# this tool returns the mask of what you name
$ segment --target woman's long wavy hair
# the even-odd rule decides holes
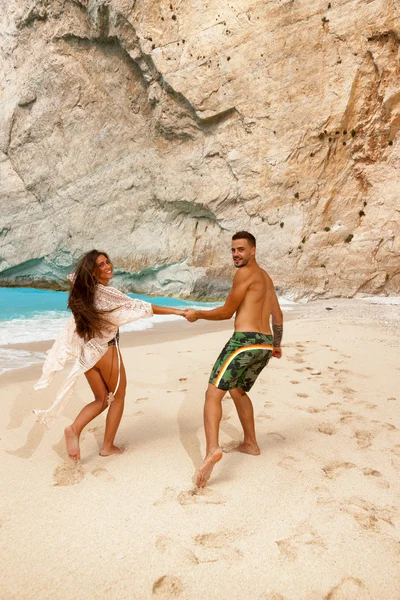
[[[110,261],[109,257],[106,252],[100,251],[94,249],[82,256],[75,268],[74,278],[69,293],[68,306],[72,312],[75,319],[77,334],[86,341],[99,335],[107,322],[104,316],[104,311],[97,310],[94,305],[94,299],[97,282],[94,273],[97,267],[96,261],[99,256],[103,255]]]

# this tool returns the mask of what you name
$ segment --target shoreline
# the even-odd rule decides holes
[[[327,318],[334,318],[335,311],[340,313],[340,318],[344,321],[349,320],[360,325],[364,319],[376,319],[381,329],[390,330],[394,328],[400,328],[400,304],[371,303],[361,299],[352,299],[337,298],[333,300],[317,300],[305,303],[294,304],[290,309],[284,312],[284,323],[296,320],[307,320],[311,322],[323,321]],[[184,318],[172,321],[160,322],[147,329],[121,333],[120,344],[122,350],[129,348],[180,340],[209,333],[228,331],[234,331],[234,318],[223,321],[214,321],[200,320],[194,323],[189,323]],[[0,349],[45,353],[52,347],[54,340],[27,342],[14,344],[0,345]],[[26,366],[12,369],[0,374],[0,385],[10,380],[18,373],[21,378],[25,379],[30,377],[32,372],[39,373],[44,361]],[[384,320],[380,314],[383,310]]]

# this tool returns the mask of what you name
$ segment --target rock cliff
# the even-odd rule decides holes
[[[253,0],[188,2],[135,0],[0,0],[0,178],[1,192],[0,239],[0,284],[61,284],[70,265],[83,252],[94,247],[108,251],[119,268],[119,285],[129,290],[213,298],[225,293],[231,282],[230,237],[238,229],[249,229],[257,238],[259,262],[270,272],[280,290],[294,298],[360,294],[394,294],[400,292],[400,135],[400,8],[397,0]]]

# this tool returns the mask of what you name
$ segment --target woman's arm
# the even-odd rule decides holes
[[[162,306],[152,304],[152,309],[154,314],[161,315],[168,315],[185,316],[185,314],[183,310],[173,308],[169,308]]]

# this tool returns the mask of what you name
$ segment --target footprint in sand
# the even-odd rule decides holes
[[[268,592],[264,593],[260,596],[259,596],[258,600],[285,600],[285,598],[280,594],[276,592],[272,591],[273,592]]]
[[[330,590],[323,600],[374,600],[361,580],[350,577],[345,577],[339,584]]]
[[[103,481],[110,481],[108,482],[115,481],[115,480],[114,476],[107,471],[107,469],[101,467],[97,467],[91,471],[92,475],[96,477],[97,478],[105,480]]]
[[[298,459],[292,456],[285,456],[278,464],[280,467],[300,473],[302,473],[301,465],[301,461]]]
[[[150,398],[146,397],[139,397],[141,398],[137,398],[135,402],[136,403],[140,403],[148,400]]]
[[[323,392],[328,395],[332,395],[334,392],[333,390],[326,386],[328,385],[325,384],[321,384],[321,388],[322,392]]]
[[[308,549],[319,556],[326,547],[324,541],[318,534],[306,525],[303,525],[298,528],[298,532],[287,538],[282,540],[276,541],[277,545],[282,557],[292,562],[296,561],[299,553],[303,555]]]
[[[377,405],[364,400],[358,400],[360,401],[356,401],[355,404],[361,405],[365,407],[370,410],[373,410],[377,408]]]
[[[291,380],[290,383],[295,385],[301,383],[299,381],[295,380]]]
[[[187,378],[183,377],[181,378],[179,378],[179,380],[180,382],[187,381]]]
[[[162,497],[152,504],[155,506],[160,506],[167,503],[178,501],[182,506],[211,504],[218,505],[226,504],[226,499],[218,492],[209,487],[201,489],[197,487],[189,490],[180,492],[172,487],[165,488]]]
[[[230,453],[236,451],[236,448],[240,445],[241,441],[237,441],[233,440],[232,441],[222,444],[221,443],[221,448],[224,453]]]
[[[221,418],[221,422],[228,421],[231,419],[232,415],[225,413],[224,412]]]
[[[346,513],[352,516],[363,529],[377,531],[381,531],[381,528],[387,525],[394,527],[393,521],[397,516],[397,512],[394,507],[384,508],[379,507],[358,497],[353,497],[342,503],[341,511]]]
[[[272,415],[270,415],[263,410],[264,411],[259,412],[255,420],[258,422],[256,423],[262,423],[265,421],[273,421],[274,419],[275,418],[270,416]]]
[[[362,416],[354,413],[350,411],[342,411],[341,414],[340,422],[344,424],[355,422],[359,422],[364,420]]]
[[[400,457],[400,444],[395,445],[392,449],[391,447],[391,452],[395,454],[395,455]]]
[[[257,422],[261,423],[267,420],[273,420],[274,418],[263,411],[258,414],[255,420]]]
[[[286,357],[286,359],[297,364],[304,364],[305,361],[301,358],[297,357]]]
[[[185,590],[179,577],[165,575],[156,580],[153,585],[152,590],[152,594],[155,595],[163,596],[166,598],[177,597]]]
[[[296,368],[295,371],[298,372],[304,372],[305,369],[303,368]]]
[[[243,557],[243,553],[238,549],[233,546],[233,542],[242,535],[240,531],[220,531],[222,532],[202,534],[195,536],[194,541],[197,548],[197,556],[200,563],[215,562],[222,560],[238,560]]]
[[[360,448],[365,449],[371,446],[372,442],[372,440],[375,436],[376,434],[372,432],[364,430],[356,430],[353,437],[355,437],[358,445]]]
[[[356,393],[356,390],[353,389],[349,387],[343,387],[342,390],[343,393],[347,395],[352,395]]]
[[[381,427],[390,431],[394,431],[397,430],[396,426],[392,425],[394,424],[386,423],[380,423],[377,421],[372,421],[378,423],[382,426]]]
[[[207,504],[222,505],[226,503],[226,499],[217,491],[215,491],[211,488],[208,487],[204,488],[196,488],[186,491],[181,492],[177,497],[178,502],[183,506],[192,505],[202,505]]]
[[[82,467],[79,461],[75,462],[68,460],[68,461],[59,466],[55,469],[53,474],[54,486],[69,486],[78,484],[84,477],[84,472]]]
[[[168,488],[165,488],[163,493],[162,498],[153,503],[153,506],[159,506],[172,501],[176,500],[177,495],[177,491],[175,488],[171,487],[166,487]]]
[[[318,427],[318,431],[321,433],[328,435],[332,435],[336,433],[336,428],[331,423],[327,422],[323,423],[321,423]]]
[[[296,395],[301,398],[308,398],[309,396],[308,394],[304,393],[297,393]]]
[[[299,408],[297,409],[302,410],[310,414],[314,414],[324,412],[326,412],[327,409],[325,408],[321,408],[313,406],[304,407],[300,407],[298,406],[294,408]]]
[[[325,505],[331,504],[336,502],[335,498],[332,495],[330,490],[325,486],[318,486],[313,489],[313,491],[318,495],[317,502],[318,504]]]
[[[200,564],[195,554],[191,550],[186,548],[176,541],[166,536],[159,536],[156,541],[156,547],[158,551],[164,554],[167,554],[173,558],[180,564],[183,562],[193,565]]]
[[[384,489],[389,489],[390,485],[387,481],[380,479],[382,477],[382,473],[374,469],[368,468],[364,468],[363,470],[363,474],[367,477],[371,478],[371,480],[375,481],[378,486]]]
[[[329,479],[335,479],[343,473],[343,472],[356,467],[355,463],[347,462],[333,462],[321,468]]]
[[[274,441],[278,442],[283,441],[287,440],[286,439],[283,435],[277,432],[271,432],[267,433],[268,438],[269,437],[272,437]]]

